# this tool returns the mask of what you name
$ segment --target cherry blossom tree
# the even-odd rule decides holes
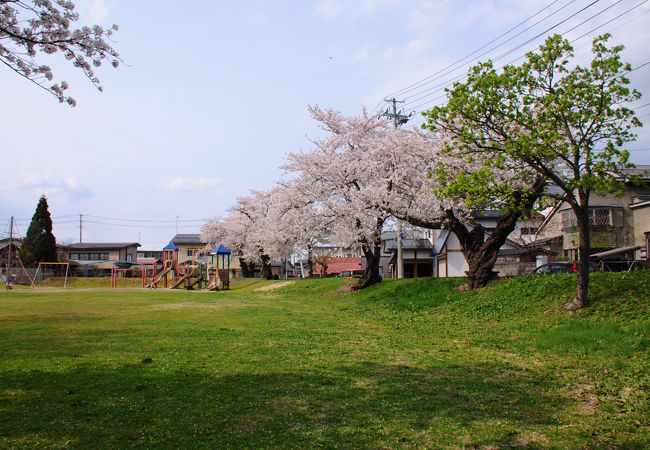
[[[528,213],[543,192],[545,185],[544,179],[520,167],[503,163],[498,166],[492,165],[479,156],[471,160],[464,158],[460,150],[448,151],[453,140],[452,136],[412,130],[387,129],[382,137],[374,142],[368,148],[366,168],[374,178],[375,188],[366,202],[376,202],[377,207],[412,225],[428,229],[447,229],[456,234],[469,269],[466,274],[468,287],[473,289],[485,286],[496,274],[493,269],[499,250],[515,227],[519,218]],[[496,228],[488,232],[476,219],[484,210],[499,211]]]
[[[268,227],[275,227],[271,217],[274,199],[277,195],[278,188],[267,190],[251,190],[249,195],[238,197],[229,215],[224,219],[216,217],[206,222],[202,228],[202,238],[210,245],[221,243],[231,250],[235,256],[239,258],[242,270],[250,275],[255,266],[256,262],[260,261],[262,266],[261,276],[268,278],[272,277],[270,264],[273,258],[290,253],[287,246],[282,246],[276,241],[272,241]]]
[[[311,187],[303,184],[298,180],[291,180],[278,185],[273,189],[270,197],[271,203],[263,224],[257,231],[261,245],[272,258],[283,258],[293,254],[306,254],[309,268],[309,276],[313,275],[314,264],[312,251],[315,245],[323,241],[328,231],[331,222],[330,218],[321,211],[310,195]]]
[[[247,233],[247,224],[245,218],[238,215],[231,214],[225,218],[218,216],[208,220],[201,226],[201,238],[209,247],[213,248],[220,244],[231,250],[232,256],[238,258],[242,271],[242,275],[246,278],[253,276],[254,260],[252,269],[250,262],[245,259],[244,253],[244,249]]]
[[[376,207],[376,202],[368,202],[369,198],[376,196],[373,192],[376,188],[372,175],[367,169],[368,161],[368,146],[382,138],[388,123],[377,115],[368,115],[364,109],[362,115],[346,117],[330,108],[322,109],[316,105],[308,109],[312,116],[326,133],[324,138],[313,141],[314,150],[304,153],[289,153],[288,163],[283,167],[288,171],[296,174],[296,183],[310,199],[313,210],[321,216],[320,222],[328,224],[329,238],[344,246],[360,245],[366,260],[364,272],[356,288],[361,289],[381,281],[379,269],[382,230],[390,214]]]
[[[39,53],[50,55],[60,52],[66,60],[70,61],[74,67],[79,68],[83,73],[98,90],[103,90],[95,73],[95,69],[107,61],[114,67],[118,67],[120,60],[119,55],[108,42],[113,32],[118,30],[117,24],[106,30],[97,24],[91,27],[72,28],[71,25],[80,19],[73,2],[66,0],[0,0],[0,63],[53,95],[61,102],[65,102],[74,107],[77,102],[65,92],[68,88],[67,81],[53,82],[54,75],[51,68],[38,60]]]

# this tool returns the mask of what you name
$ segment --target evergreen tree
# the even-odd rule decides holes
[[[20,258],[25,266],[33,266],[40,262],[57,262],[56,242],[52,232],[52,222],[49,211],[46,197],[43,195],[39,200],[35,212],[20,250]]]

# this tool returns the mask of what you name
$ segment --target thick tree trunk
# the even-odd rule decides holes
[[[375,284],[381,282],[382,278],[379,273],[381,250],[381,232],[383,228],[384,220],[381,218],[377,218],[375,233],[373,235],[370,241],[365,237],[361,241],[361,247],[366,259],[366,266],[359,282],[354,286],[353,290],[360,290]]]
[[[397,211],[388,211],[398,218],[404,220],[412,225],[430,229],[446,228],[454,233],[459,240],[463,255],[468,265],[468,269],[466,273],[468,288],[475,289],[483,287],[498,275],[492,270],[497,259],[499,250],[515,227],[517,222],[524,212],[532,210],[534,204],[543,192],[546,183],[543,178],[537,178],[527,195],[521,192],[514,192],[510,202],[512,208],[510,212],[505,212],[498,220],[495,228],[485,240],[485,229],[479,224],[469,228],[455,216],[453,210],[445,211],[446,217],[426,219],[402,214]]]
[[[466,273],[468,289],[477,289],[485,286],[492,280],[496,278],[497,273],[492,270],[496,261],[500,247],[505,243],[508,235],[513,231],[520,213],[510,213],[503,216],[497,221],[496,227],[485,240],[485,229],[480,225],[476,225],[470,230],[450,212],[448,212],[448,227],[457,237],[460,243],[462,253],[468,265],[468,269]]]
[[[354,290],[360,290],[375,284],[381,282],[382,278],[379,273],[380,259],[381,249],[380,245],[375,245],[371,246],[367,244],[362,244],[362,248],[366,261],[366,266],[359,282],[354,286]]]
[[[589,303],[588,299],[589,271],[591,247],[590,239],[589,206],[586,200],[589,194],[579,193],[580,204],[573,207],[574,214],[576,215],[579,238],[577,272],[577,289],[576,296],[573,301],[565,305],[566,311],[575,311],[586,307]]]
[[[248,264],[245,260],[244,258],[239,258],[239,261],[242,272],[242,277],[247,278],[252,277],[252,275]]]
[[[446,223],[449,230],[455,233],[460,243],[461,249],[469,268],[466,273],[468,289],[476,289],[486,286],[489,282],[497,277],[498,273],[493,270],[500,249],[515,228],[517,223],[524,211],[530,211],[532,207],[543,191],[545,184],[544,179],[538,178],[531,189],[531,193],[525,196],[521,193],[514,193],[512,201],[513,209],[505,212],[498,219],[494,230],[485,239],[485,229],[479,224],[468,230],[467,226],[454,216],[453,211],[448,210]]]
[[[269,280],[273,278],[270,261],[270,257],[264,254],[262,254],[260,258],[262,262],[261,278],[265,278]]]

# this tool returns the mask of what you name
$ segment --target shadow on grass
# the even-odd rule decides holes
[[[553,381],[506,364],[482,364],[452,365],[426,370],[400,365],[352,364],[321,372],[222,375],[208,372],[166,372],[161,362],[124,366],[113,370],[79,366],[72,372],[56,373],[12,371],[0,373],[0,446],[78,446],[85,447],[128,446],[201,447],[336,446],[457,445],[503,441],[522,429],[555,425],[554,410],[564,407],[564,401],[554,394]],[[473,442],[458,441],[460,435]]]

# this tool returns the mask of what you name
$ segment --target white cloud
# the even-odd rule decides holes
[[[432,42],[427,40],[420,39],[416,39],[407,43],[406,48],[406,52],[408,56],[412,57],[421,54],[425,51],[432,47]]]
[[[338,0],[320,0],[316,3],[315,8],[316,12],[330,18],[336,17],[344,10],[344,6],[342,2]]]
[[[73,176],[63,176],[53,173],[47,169],[41,171],[27,171],[8,176],[4,178],[0,190],[5,191],[9,193],[14,192],[23,194],[28,193],[35,196],[39,196],[45,194],[48,198],[53,197],[69,200],[79,200],[93,196],[92,190],[81,181]]]
[[[408,7],[410,2],[406,2],[399,0],[358,0],[354,1],[338,0],[318,0],[314,7],[316,12],[328,18],[343,17],[349,20],[361,17],[366,18],[378,12],[397,7],[403,8]]]
[[[354,57],[354,61],[359,62],[363,61],[368,59],[371,49],[370,45],[366,45],[358,50],[356,53]]]
[[[214,178],[198,178],[176,177],[167,184],[167,190],[172,191],[180,191],[197,192],[207,190],[217,186],[222,182],[218,179]]]
[[[81,21],[87,23],[101,23],[107,18],[112,8],[116,5],[116,1],[98,0],[76,0],[77,12],[79,12]]]

